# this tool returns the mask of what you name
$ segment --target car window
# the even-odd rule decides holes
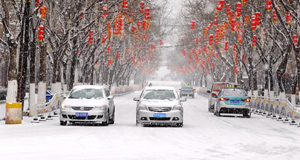
[[[243,90],[224,90],[222,93],[223,96],[247,96],[246,92]]]
[[[193,88],[191,87],[182,87],[182,90],[193,90]]]
[[[145,90],[143,93],[142,99],[176,99],[176,98],[175,94],[173,90],[163,90],[157,89],[159,90],[152,89],[154,90]]]
[[[71,92],[69,98],[74,99],[90,99],[94,98],[95,99],[99,99],[103,98],[102,89],[82,89],[80,90],[75,90]]]

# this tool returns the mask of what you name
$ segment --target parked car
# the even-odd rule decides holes
[[[192,96],[190,97],[194,98],[195,90],[193,87],[183,87],[181,88],[180,89],[180,97],[185,96]]]
[[[174,87],[156,86],[146,87],[138,98],[135,98],[132,100],[137,101],[136,110],[136,125],[143,124],[160,124],[175,125],[179,127],[183,127],[183,107],[182,102],[186,101],[186,98],[180,98]]]
[[[108,89],[102,86],[86,85],[78,86],[73,88],[65,99],[62,103],[60,110],[60,125],[67,125],[67,122],[74,123],[78,122],[83,123],[81,122],[90,123],[97,123],[102,124],[106,126],[109,124],[114,124],[115,118],[115,112],[114,97],[110,93]]]
[[[213,112],[214,110],[214,103],[216,102],[217,98],[218,95],[221,90],[227,88],[242,88],[242,86],[241,85],[227,82],[216,82],[212,85],[211,89],[207,90],[207,93],[209,93],[208,102],[208,110],[209,112]]]
[[[214,110],[214,115],[218,116],[225,115],[238,115],[249,118],[251,117],[250,107],[249,105],[250,99],[247,95],[247,92],[243,89],[222,89],[218,96],[216,103],[216,106]]]

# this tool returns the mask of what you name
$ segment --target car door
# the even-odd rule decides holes
[[[104,90],[105,94],[106,97],[108,101],[108,108],[110,112],[109,114],[112,114],[113,112],[113,107],[114,105],[113,98],[108,99],[110,98],[108,98],[110,95],[110,91],[109,90],[105,88]]]

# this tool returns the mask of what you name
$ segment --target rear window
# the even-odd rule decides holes
[[[190,87],[182,87],[183,90],[192,90],[194,88]]]
[[[247,96],[247,93],[243,90],[224,90],[222,93],[223,96]]]
[[[219,92],[223,89],[228,89],[233,88],[240,89],[243,87],[241,85],[237,84],[231,84],[225,83],[221,83],[219,84],[214,84],[213,87],[213,91],[215,91]]]
[[[221,84],[214,84],[213,87],[213,91],[218,91],[219,92],[223,89],[225,88],[225,83]]]

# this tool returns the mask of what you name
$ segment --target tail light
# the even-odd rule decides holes
[[[240,99],[245,102],[250,102],[250,99]]]
[[[225,98],[222,97],[218,100],[222,101],[226,101],[230,99],[229,98]]]

